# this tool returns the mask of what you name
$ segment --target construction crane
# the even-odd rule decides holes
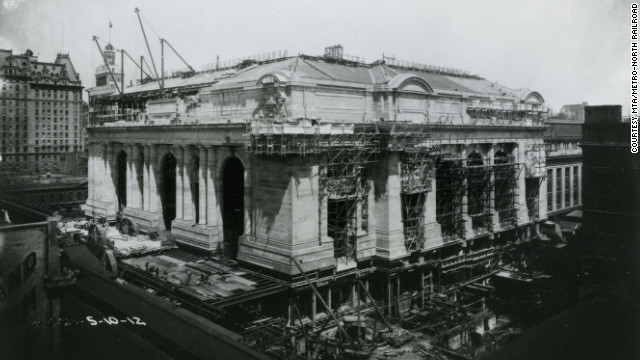
[[[165,83],[164,81],[165,77],[164,70],[164,44],[167,44],[169,47],[180,59],[188,68],[190,72],[195,73],[194,68],[186,62],[186,61],[175,49],[166,39],[160,39],[161,49],[161,74],[162,75],[158,76],[157,70],[154,59],[151,52],[150,48],[142,22],[139,8],[135,8],[135,12],[137,15],[141,28],[145,41],[153,67],[155,75],[155,79],[160,79],[160,87],[164,88]]]
[[[153,69],[155,74],[155,78],[158,79],[159,77],[157,71],[157,69],[155,63],[146,35],[139,12],[140,12],[139,8],[136,7],[134,11],[137,15],[141,28],[145,41],[153,67]],[[163,86],[163,84],[160,85]]]
[[[170,48],[180,59],[186,65],[190,71],[190,72],[195,73],[195,71],[193,67],[187,63],[184,59],[172,46],[166,39],[160,39],[162,44],[162,42],[163,42],[167,44]]]
[[[119,51],[124,55],[125,55],[140,69],[141,73],[141,79],[143,74],[153,79],[153,76],[152,76],[146,72],[143,68],[143,64],[144,58],[141,56],[140,64],[139,64],[130,56],[128,52],[127,52],[123,49],[117,50]]]

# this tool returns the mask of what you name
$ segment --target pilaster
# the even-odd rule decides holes
[[[217,164],[217,154],[216,149],[212,146],[207,147],[206,188],[207,188],[207,198],[206,202],[207,206],[207,226],[212,227],[217,227],[220,222],[218,219],[218,202],[215,187],[215,183]]]
[[[198,224],[206,226],[207,224],[207,201],[208,197],[207,195],[208,191],[207,184],[207,151],[206,147],[200,145],[199,150],[199,165],[198,172],[199,182],[198,180],[199,188],[199,199],[198,203],[199,207],[199,211]]]
[[[462,186],[464,190],[462,198],[462,217],[464,229],[463,232],[463,238],[474,237],[473,225],[472,220],[468,213],[469,194],[468,193],[469,190],[468,185],[468,178],[466,169],[468,164],[467,159],[468,153],[466,148],[462,150],[460,155],[462,159],[461,165],[466,170],[462,173],[465,175],[462,181]]]
[[[376,237],[377,255],[389,259],[395,259],[403,256],[407,254],[406,248],[404,242],[404,237],[402,221],[400,191],[401,187],[400,180],[400,166],[399,153],[393,152],[378,160],[375,183],[377,196],[376,207]]]
[[[158,156],[157,157],[158,152],[157,145],[151,144],[149,148],[149,158],[150,162],[149,171],[149,207],[148,211],[156,213],[160,211],[161,207],[159,192],[158,193],[157,179],[159,175],[159,168],[160,168]]]
[[[150,145],[144,145],[143,150],[143,195],[142,210],[148,211],[150,207],[150,173],[151,169],[150,150]]]
[[[109,142],[105,148],[105,171],[103,191],[103,197],[106,207],[106,214],[104,214],[108,219],[115,218],[115,214],[117,210],[117,200],[114,177],[116,173],[114,170],[115,166],[115,160],[113,144]]]
[[[521,169],[518,175],[518,183],[516,203],[517,209],[517,224],[522,225],[528,223],[529,221],[528,211],[526,201],[526,170],[524,169],[526,156],[525,149],[525,143],[521,143],[523,142],[517,144],[515,151],[517,151],[517,156],[516,158],[521,167]]]
[[[491,214],[492,226],[491,231],[495,232],[499,231],[501,228],[498,211],[496,211],[496,204],[495,181],[495,171],[492,171],[490,175],[490,184],[492,184],[490,190],[490,205],[489,203]],[[489,148],[487,153],[488,163],[489,166],[495,166],[495,150],[496,144],[491,144]]]
[[[436,221],[436,209],[437,205],[436,196],[436,178],[434,175],[431,181],[431,191],[426,193],[424,217],[424,233],[425,241],[424,248],[425,250],[442,245],[442,233],[440,224]]]
[[[183,188],[184,188],[184,174],[183,170],[184,166],[184,148],[180,146],[172,147],[172,151],[175,155],[176,159],[176,188],[175,192],[176,196],[176,219],[180,220],[183,219],[184,215]]]
[[[193,157],[192,150],[191,146],[185,146],[183,150],[183,167],[182,165],[183,177],[182,191],[183,199],[183,220],[188,221],[193,221],[194,217],[194,203],[191,190]]]

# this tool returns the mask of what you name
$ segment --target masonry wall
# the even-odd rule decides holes
[[[244,206],[249,206],[253,225],[250,236],[245,236],[240,244],[238,259],[288,274],[298,273],[292,261],[294,258],[301,262],[306,270],[315,270],[336,265],[333,259],[333,243],[329,237],[320,238],[320,224],[318,184],[318,168],[313,158],[269,157],[256,157],[253,167],[251,203]]]

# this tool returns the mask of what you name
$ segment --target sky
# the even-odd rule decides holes
[[[482,0],[437,1],[425,0],[236,0],[232,1],[176,0],[0,0],[0,47],[18,54],[30,49],[43,61],[53,61],[59,52],[69,53],[86,89],[95,85],[94,70],[103,61],[92,38],[96,34],[102,47],[110,40],[115,48],[124,50],[138,60],[143,55],[149,58],[135,10],[138,6],[157,67],[160,72],[160,38],[164,38],[197,70],[216,61],[216,55],[222,61],[287,49],[288,54],[322,55],[326,46],[342,44],[345,54],[364,57],[368,63],[390,54],[402,60],[466,70],[511,88],[528,88],[540,92],[552,110],[559,111],[562,105],[586,102],[592,105],[607,104],[623,104],[623,114],[628,114],[630,93],[630,0]],[[176,70],[186,67],[177,56],[165,49],[165,70]],[[125,81],[139,77],[139,70],[125,58]]]

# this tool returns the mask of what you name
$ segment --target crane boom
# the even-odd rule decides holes
[[[189,69],[190,71],[195,73],[195,71],[184,59],[173,47],[166,39],[163,39],[163,40],[171,49],[183,62]]]
[[[144,74],[152,78],[154,77],[150,75],[142,68],[141,64],[139,64],[123,49],[122,49],[118,51],[120,51],[130,59]]]
[[[152,63],[155,76],[156,79],[159,78],[153,56],[152,55],[148,41],[146,35],[139,13],[140,12],[139,8],[136,7],[134,11],[136,12],[142,31],[145,41]]]

